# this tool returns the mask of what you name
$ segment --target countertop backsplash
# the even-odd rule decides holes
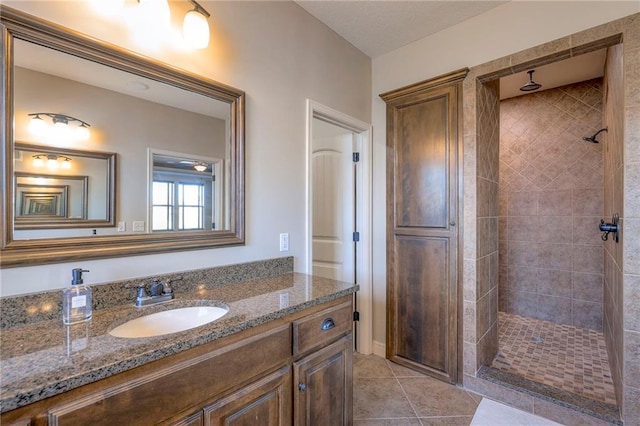
[[[207,288],[265,278],[293,272],[293,256],[285,257],[186,271],[151,276],[99,284],[89,284],[93,290],[93,310],[107,309],[123,305],[134,304],[138,285],[143,284],[150,284],[152,280],[157,279],[164,281],[170,280],[176,296],[182,293],[188,293],[196,291],[206,283]],[[0,329],[50,320],[58,318],[62,321],[62,289],[44,292],[0,298]]]

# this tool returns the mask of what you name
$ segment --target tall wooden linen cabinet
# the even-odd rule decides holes
[[[387,327],[386,355],[391,361],[454,384],[458,377],[460,336],[458,325],[459,299],[460,226],[462,191],[462,172],[458,165],[462,155],[461,129],[462,115],[462,82],[469,70],[465,69],[379,95],[387,104]]]

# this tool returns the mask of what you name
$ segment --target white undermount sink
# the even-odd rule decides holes
[[[155,313],[143,316],[129,321],[109,331],[110,335],[123,338],[139,338],[165,335],[190,329],[212,322],[222,317],[228,312],[228,308],[213,306],[197,306],[193,307],[178,308]]]

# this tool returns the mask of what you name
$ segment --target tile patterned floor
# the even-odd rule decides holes
[[[530,380],[610,404],[616,404],[614,389],[610,373],[605,341],[603,333],[592,330],[499,312],[499,352],[493,362],[492,367],[523,377]]]
[[[376,426],[391,425],[406,426],[435,425],[468,426],[482,397],[466,390],[423,375],[374,355],[363,355],[355,353],[354,358],[354,408],[354,426]]]

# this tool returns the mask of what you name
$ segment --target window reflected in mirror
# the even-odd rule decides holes
[[[149,220],[152,232],[185,231],[196,231],[224,229],[225,223],[224,204],[224,160],[220,158],[213,158],[149,149],[151,175],[150,179]]]

